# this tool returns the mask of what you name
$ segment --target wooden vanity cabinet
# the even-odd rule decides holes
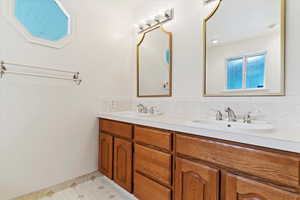
[[[99,171],[128,191],[133,193],[139,200],[150,200],[154,199],[161,200],[300,200],[300,154],[282,151],[250,145],[181,133],[108,120],[100,120]]]

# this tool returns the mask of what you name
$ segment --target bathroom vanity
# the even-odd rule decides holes
[[[161,126],[149,119],[138,120],[115,117],[111,115],[99,114],[100,127],[99,162],[99,170],[106,176],[141,200],[215,200],[219,199],[226,200],[300,200],[300,154],[286,150],[277,150],[251,144],[242,143],[231,140],[217,139],[213,136],[208,138],[206,132],[193,134],[192,131],[184,132],[182,127],[168,124],[163,127],[164,121],[160,121]],[[140,122],[149,120],[146,124]],[[166,130],[167,126],[172,127]]]
[[[148,116],[141,113],[156,113],[153,107],[149,109],[140,104],[138,108],[139,113],[127,112],[116,114],[98,114],[100,125],[99,170],[108,177],[141,200],[286,200],[300,200],[300,142],[287,141],[287,134],[281,133],[275,137],[271,137],[273,126],[268,123],[252,120],[249,112],[244,117],[244,121],[240,122],[232,109],[226,108],[229,122],[222,120],[222,113],[218,111],[217,120],[204,119],[190,120]],[[204,53],[203,96],[215,97],[238,96],[285,96],[285,0],[277,0],[260,3],[229,0],[223,1],[215,1],[216,6],[204,21],[203,27]],[[145,31],[141,25],[137,49],[137,97],[172,97],[172,72],[173,54],[172,33],[167,31],[158,23],[156,27],[151,28],[151,23]],[[233,8],[237,8],[238,12],[232,12]],[[264,16],[255,20],[254,16]],[[248,10],[255,10],[255,15]]]

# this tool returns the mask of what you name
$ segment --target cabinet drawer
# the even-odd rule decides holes
[[[124,123],[114,121],[106,120],[100,120],[100,130],[109,133],[114,134],[114,135],[130,139],[132,138],[132,129],[133,129],[132,125]]]
[[[149,176],[154,179],[159,181],[164,184],[171,185],[172,167],[172,156],[169,154],[165,153],[155,150],[136,144],[135,147],[135,170]]]
[[[147,144],[161,148],[171,151],[172,149],[171,145],[172,143],[172,133],[169,132],[156,129],[149,128],[137,126],[135,126],[135,141]]]
[[[222,183],[223,188],[222,189],[222,200],[230,200],[235,199],[244,200],[255,199],[286,200],[300,200],[300,195],[281,190],[255,181],[238,176],[226,173],[225,173],[223,174],[222,175]]]
[[[176,134],[176,152],[213,163],[250,174],[266,179],[272,180],[278,183],[299,187],[299,176],[300,170],[299,164],[300,158],[287,153],[280,153],[245,147],[233,144],[229,144],[206,139],[187,136]]]
[[[135,173],[134,176],[134,194],[138,199],[143,200],[171,200],[171,190],[147,178],[143,176],[138,173]]]

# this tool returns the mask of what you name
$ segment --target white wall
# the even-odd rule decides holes
[[[259,91],[243,91],[247,94],[275,93],[280,93],[281,87],[281,50],[280,52],[281,41],[280,32],[276,31],[265,35],[249,39],[213,46],[208,47],[207,52],[207,93],[211,95],[240,95],[244,93],[241,91],[230,91],[226,90],[227,84],[226,82],[227,78],[226,60],[232,58],[236,58],[241,56],[252,55],[267,52],[266,61],[265,86],[267,90]],[[227,92],[231,92],[230,94]]]
[[[203,115],[213,117],[216,109],[224,110],[225,106],[230,106],[240,114],[253,110],[255,118],[273,122],[276,130],[272,135],[275,138],[281,138],[284,134],[287,140],[300,141],[300,136],[298,132],[300,131],[300,100],[299,79],[300,69],[298,65],[300,36],[300,21],[297,20],[300,10],[300,1],[294,0],[287,1],[286,63],[287,77],[287,97],[227,97],[223,98],[219,97],[202,97],[203,71],[203,33],[202,24],[203,20],[210,12],[213,5],[204,7],[200,0],[191,0],[187,1],[177,0],[148,1],[144,0],[140,4],[135,10],[137,11],[135,17],[136,23],[144,19],[154,15],[161,11],[171,7],[175,8],[175,19],[165,26],[167,30],[173,32],[174,40],[173,46],[174,48],[173,83],[174,89],[172,98],[141,99],[135,98],[136,102],[156,103],[161,105],[163,111],[194,118],[198,118]]]
[[[60,0],[76,22],[76,33],[72,42],[64,48],[57,50],[28,43],[4,18],[0,15],[0,59],[24,63],[50,66],[66,66],[62,69],[80,71],[83,79],[82,85],[77,86],[70,82],[9,76],[0,81],[0,195],[0,199],[5,200],[50,186],[97,170],[98,154],[98,125],[95,114],[104,108],[101,103],[102,99],[107,102],[113,98],[117,100],[120,96],[124,99],[133,97],[133,68],[130,61],[131,51],[130,29],[132,22],[127,7],[127,3],[121,0],[108,1],[90,0],[83,1],[75,0]]]

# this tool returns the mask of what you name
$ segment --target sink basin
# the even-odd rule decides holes
[[[241,122],[243,121],[232,122],[224,121],[226,120],[221,121],[206,119],[200,119],[198,120],[194,120],[188,121],[187,120],[186,125],[194,127],[205,128],[221,130],[241,131],[252,132],[267,132],[272,130],[273,128],[272,124],[264,121],[253,121],[249,124]]]

